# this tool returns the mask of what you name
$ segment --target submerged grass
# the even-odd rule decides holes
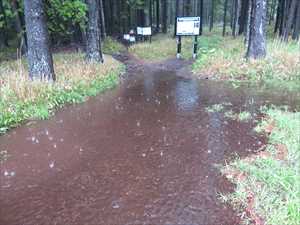
[[[270,123],[274,124],[265,152],[267,157],[263,157],[263,154],[250,158],[238,159],[223,169],[223,173],[236,184],[236,189],[234,193],[224,197],[236,206],[241,206],[246,209],[251,210],[265,221],[266,224],[273,225],[296,225],[300,224],[300,112],[290,112],[284,109],[272,107],[263,109],[267,117],[259,125],[257,130],[261,131],[265,129]],[[243,174],[243,179],[238,179],[238,176],[232,176],[232,171]],[[253,197],[253,204],[249,207],[249,195]],[[248,221],[253,220],[251,217]]]
[[[118,75],[121,71],[123,67],[120,63],[115,60],[110,56],[105,55],[105,64],[87,63],[84,59],[84,54],[73,53],[71,54],[54,54],[54,64],[57,80],[54,84],[38,81],[30,81],[28,78],[26,60],[20,60],[3,62],[0,67],[0,133],[4,133],[10,128],[17,126],[26,120],[35,119],[45,119],[49,117],[55,109],[67,103],[76,103],[84,101],[89,96],[94,96],[100,92],[117,84],[118,79]]]

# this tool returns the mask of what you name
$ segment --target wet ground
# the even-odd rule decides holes
[[[209,113],[204,109],[214,104],[231,103],[230,108],[237,112],[246,110],[254,114],[258,112],[259,106],[267,104],[294,105],[299,98],[282,92],[260,91],[249,88],[232,89],[228,84],[203,80],[191,79],[186,62],[174,60],[170,60],[163,63],[146,65],[138,64],[129,58],[121,58],[129,65],[127,74],[119,87],[79,105],[69,106],[57,112],[55,116],[47,121],[31,122],[13,130],[0,138],[0,151],[7,151],[8,159],[1,164],[0,183],[0,225],[113,225],[134,224],[173,225],[177,224],[188,225],[235,225],[240,224],[239,214],[219,200],[218,193],[226,193],[232,191],[234,187],[220,175],[217,165],[223,164],[237,155],[244,156],[257,151],[265,142],[265,138],[258,136],[253,132],[254,122],[239,122],[224,117],[222,113],[215,112]]]

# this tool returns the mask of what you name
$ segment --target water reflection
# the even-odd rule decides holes
[[[175,98],[177,106],[180,110],[187,111],[191,111],[197,107],[198,105],[200,96],[199,95],[199,88],[198,83],[191,79],[181,79],[176,82],[175,93]]]

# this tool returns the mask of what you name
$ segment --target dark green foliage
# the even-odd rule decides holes
[[[46,10],[48,18],[48,27],[53,42],[61,41],[62,42],[68,42],[75,38],[76,35],[80,35],[81,31],[85,29],[85,25],[87,20],[86,14],[87,8],[86,4],[80,0],[48,0],[46,6]]]

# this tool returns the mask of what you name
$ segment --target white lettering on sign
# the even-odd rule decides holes
[[[177,17],[177,25],[176,23],[177,28],[177,32],[176,34],[181,36],[198,35],[200,34],[200,17]]]
[[[139,35],[148,36],[152,35],[151,28],[152,27],[137,27],[137,34]]]

